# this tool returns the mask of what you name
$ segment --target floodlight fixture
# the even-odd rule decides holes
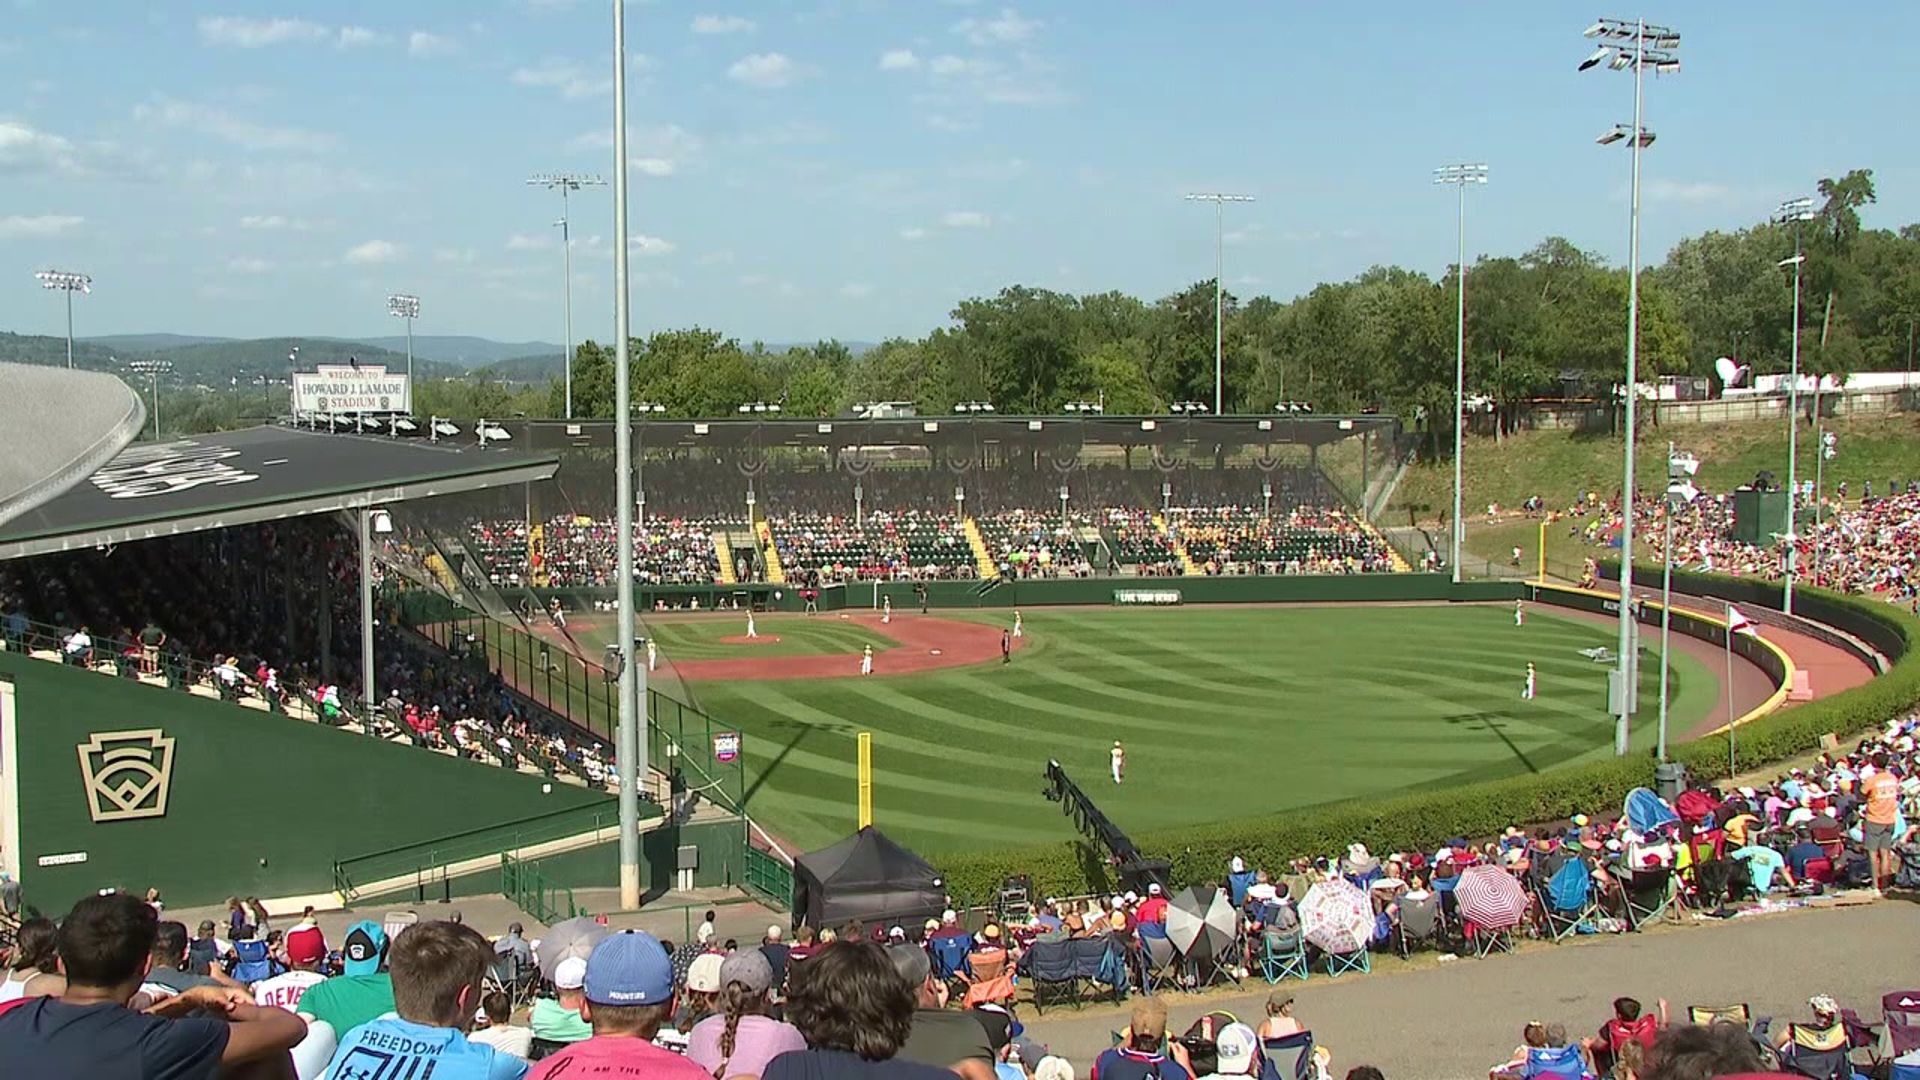
[[[1172,403],[1168,408],[1171,413],[1188,415],[1203,414],[1208,411],[1208,407],[1205,403],[1197,401],[1180,401]]]
[[[1486,184],[1488,180],[1488,166],[1484,164],[1460,164],[1438,167],[1433,170],[1435,184]]]
[[[1811,197],[1799,197],[1782,203],[1774,218],[1775,223],[1782,224],[1814,220],[1818,217]]]
[[[954,407],[954,413],[959,414],[970,414],[993,413],[997,410],[991,402],[983,401],[967,401],[958,403]]]
[[[45,270],[34,273],[45,289],[73,292],[90,293],[91,278],[87,274],[76,272],[53,270]]]

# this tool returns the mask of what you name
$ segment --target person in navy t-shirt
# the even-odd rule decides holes
[[[115,893],[85,898],[75,905],[58,930],[56,945],[66,977],[66,990],[58,997],[33,998],[0,1015],[0,1056],[8,1074],[45,1080],[107,1080],[163,1077],[169,1080],[193,1080],[213,1076],[217,1068],[281,1057],[305,1036],[305,1024],[285,1010],[258,1007],[244,990],[215,986],[195,987],[140,1012],[128,1007],[148,973],[159,922],[156,911],[133,895]]]

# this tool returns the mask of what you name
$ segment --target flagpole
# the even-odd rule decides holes
[[[1729,781],[1737,775],[1737,758],[1735,738],[1735,729],[1733,665],[1731,645],[1734,636],[1733,619],[1733,609],[1730,602],[1726,602],[1725,662],[1726,666],[1726,687],[1728,706],[1727,726],[1729,743]]]

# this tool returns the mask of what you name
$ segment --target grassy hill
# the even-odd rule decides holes
[[[162,382],[223,387],[236,378],[243,384],[263,374],[284,380],[288,369],[287,356],[298,347],[300,369],[310,370],[317,364],[346,364],[351,356],[366,364],[383,364],[391,371],[405,371],[406,356],[353,341],[309,338],[278,338],[243,340],[181,338],[189,343],[160,348],[137,348],[139,341],[159,343],[168,339],[169,335],[132,335],[119,338],[75,340],[74,355],[76,367],[127,374],[131,360],[164,358],[174,366],[170,377]],[[0,361],[57,366],[66,364],[66,342],[62,337],[0,333]],[[415,357],[415,375],[424,380],[462,375],[464,370],[457,366]]]
[[[428,335],[416,334],[413,339],[413,354],[417,361],[422,358],[445,362],[463,369],[477,368],[525,357],[549,355],[558,358],[565,350],[558,344],[536,341],[514,343],[461,335]],[[363,338],[340,339],[404,354],[407,346],[404,334]]]
[[[556,349],[550,354],[520,356],[495,362],[473,369],[472,375],[489,375],[503,382],[527,384],[545,384],[553,379],[562,377],[564,373],[564,358],[560,350]]]

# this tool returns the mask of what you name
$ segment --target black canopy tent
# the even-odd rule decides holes
[[[917,854],[896,844],[870,825],[837,844],[798,857],[794,869],[795,884],[794,911],[796,920],[815,927],[837,927],[852,921],[886,924],[908,924],[938,917],[946,905],[944,883],[936,870]]]

